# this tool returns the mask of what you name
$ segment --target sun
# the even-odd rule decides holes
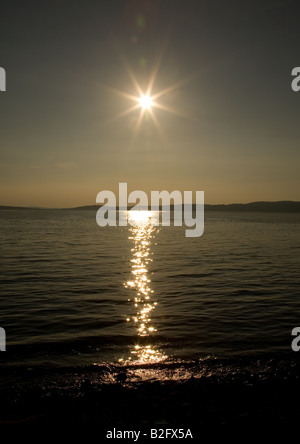
[[[139,103],[142,108],[146,110],[150,110],[153,104],[153,102],[152,98],[148,95],[142,95],[139,99]]]
[[[133,131],[133,140],[143,124],[143,119],[148,122],[149,120],[153,122],[160,135],[166,140],[166,137],[162,128],[156,116],[157,111],[160,110],[170,113],[178,117],[193,120],[191,116],[188,116],[179,110],[161,103],[160,99],[167,94],[171,94],[176,90],[188,82],[190,82],[193,77],[181,80],[154,93],[154,85],[155,85],[164,51],[164,46],[159,55],[157,60],[154,64],[146,89],[142,90],[142,89],[131,67],[124,56],[121,57],[128,76],[132,83],[135,93],[128,92],[116,89],[112,87],[103,85],[106,89],[123,98],[128,99],[132,102],[132,106],[130,106],[111,118],[105,123],[109,123],[132,113],[139,109],[140,110],[139,114],[136,118],[136,122]]]

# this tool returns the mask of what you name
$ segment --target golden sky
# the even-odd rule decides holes
[[[300,95],[291,90],[291,70],[299,64],[299,3],[295,1],[210,2],[198,0],[164,2],[152,0],[78,1],[54,1],[8,3],[1,6],[0,29],[0,66],[6,68],[7,92],[0,92],[0,128],[1,134],[0,161],[0,205],[67,207],[95,204],[97,192],[107,189],[117,192],[119,182],[127,182],[129,191],[138,190],[205,190],[205,203],[222,203],[289,200],[300,200],[299,183]],[[137,100],[146,93],[153,98],[152,107],[141,112],[145,105]]]

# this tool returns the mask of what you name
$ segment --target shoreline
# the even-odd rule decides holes
[[[62,368],[24,369],[20,379],[16,378],[8,384],[2,378],[0,425],[10,427],[25,425],[29,427],[58,425],[116,427],[125,427],[129,425],[153,426],[159,424],[166,426],[191,426],[215,428],[259,425],[267,427],[275,423],[281,426],[296,424],[300,409],[295,408],[300,394],[300,363],[298,358],[292,362],[276,360],[277,359],[253,362],[252,366],[247,362],[239,361],[240,365],[234,365],[219,361],[199,362],[117,366],[107,364]]]

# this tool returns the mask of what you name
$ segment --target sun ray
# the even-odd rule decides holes
[[[132,140],[134,140],[135,139],[140,126],[145,112],[145,109],[143,108],[142,107],[136,124],[134,130]]]
[[[152,96],[152,99],[155,100],[163,96],[168,93],[172,92],[178,89],[182,86],[188,83],[192,80],[194,76],[190,76],[186,78],[175,83],[161,91],[160,91]]]
[[[162,104],[158,102],[153,102],[154,106],[153,104],[154,107],[162,110],[180,117],[187,118],[189,117],[180,112],[166,105]]]
[[[125,57],[122,57],[125,69],[135,88],[139,95],[140,96],[144,95],[139,84],[129,64],[126,60]]]
[[[135,95],[127,93],[127,92],[120,90],[117,89],[107,85],[104,85],[103,88],[108,90],[113,93],[121,96],[126,99],[129,99],[133,101],[137,102],[137,97]]]
[[[188,114],[181,112],[170,107],[162,103],[158,102],[153,102],[153,107],[164,111],[190,121],[193,122],[198,122],[198,119]]]
[[[154,123],[157,129],[157,130],[162,138],[166,142],[168,142],[167,139],[166,135],[163,130],[156,117],[155,114],[151,108],[150,107],[149,112]]]
[[[140,108],[140,107],[139,103],[134,104],[136,105],[131,106],[131,107],[126,109],[114,116],[104,122],[104,125],[107,125],[120,118],[124,117],[129,114],[136,110],[136,109]]]
[[[158,57],[151,74],[147,90],[146,94],[149,96],[153,95],[152,94],[153,87],[155,83],[158,73],[161,63],[166,47],[167,42],[166,40],[164,44],[162,47]]]

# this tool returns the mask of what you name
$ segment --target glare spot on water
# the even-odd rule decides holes
[[[130,352],[136,356],[135,361],[133,362],[137,362],[142,364],[151,363],[156,363],[161,362],[161,361],[166,359],[167,357],[160,352],[156,350],[150,345],[143,346],[135,345],[134,349]]]

